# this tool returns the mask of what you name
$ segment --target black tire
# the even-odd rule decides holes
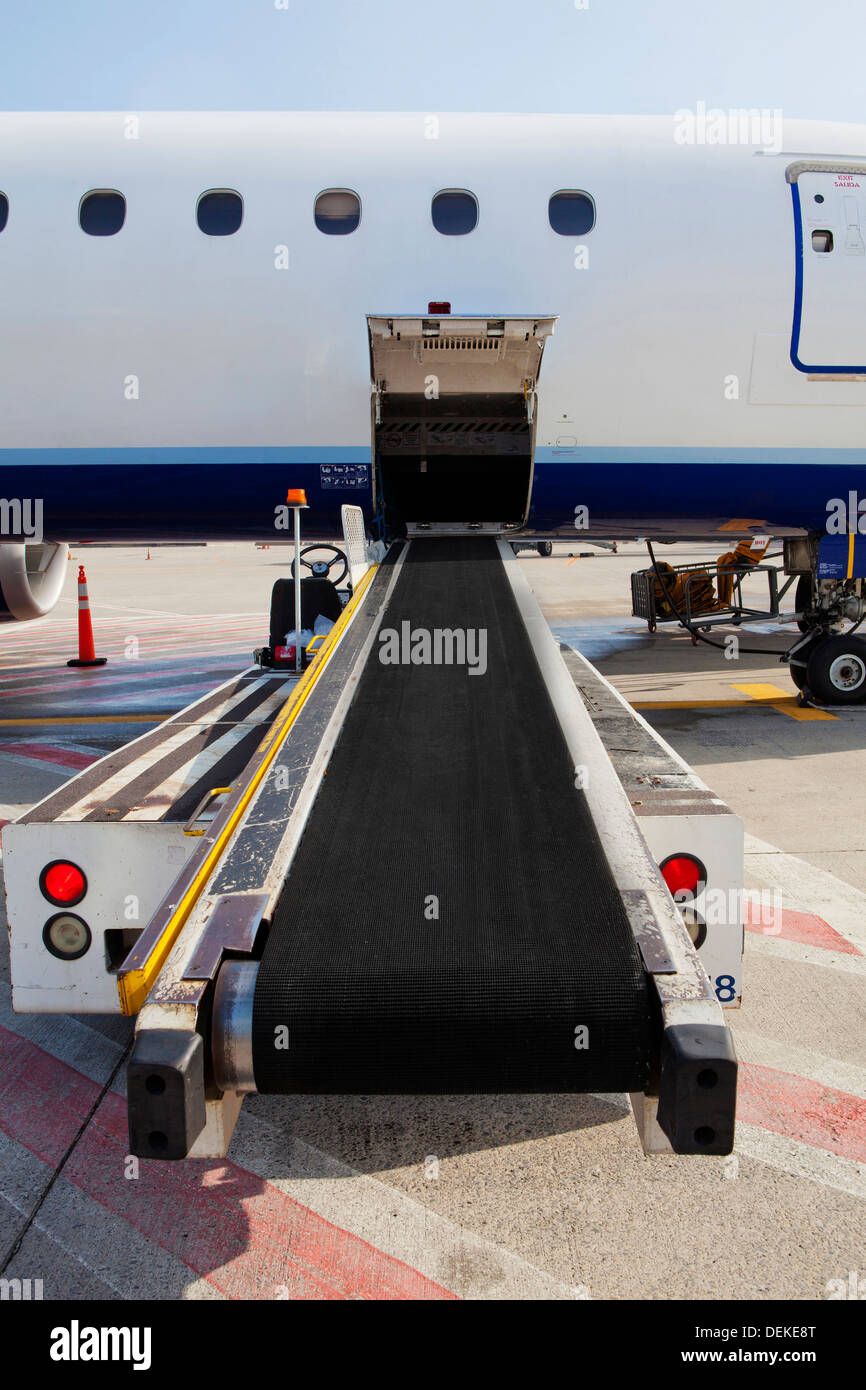
[[[808,610],[812,607],[812,580],[811,575],[803,574],[798,580],[795,592],[795,608],[797,612]],[[811,626],[807,621],[800,619],[797,624],[801,632],[806,633]]]
[[[537,544],[537,548],[538,552],[541,556],[548,557],[552,556],[552,541],[548,540],[546,541],[542,541]]]
[[[856,636],[834,636],[817,643],[809,655],[807,667],[807,683],[810,691],[818,699],[828,704],[851,705],[866,703],[866,638]]]
[[[807,684],[808,661],[815,647],[826,639],[826,634],[819,630],[815,630],[807,644],[800,648],[795,657],[796,661],[803,664],[789,664],[789,673],[792,680],[799,690],[803,690]]]

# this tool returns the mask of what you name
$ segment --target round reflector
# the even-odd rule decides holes
[[[62,860],[50,862],[42,871],[39,882],[41,892],[53,904],[68,906],[75,905],[83,899],[87,890],[87,880],[82,870],[73,863]]]
[[[707,878],[705,867],[695,856],[688,854],[674,854],[665,859],[660,866],[661,873],[672,896],[676,899],[678,894],[693,898],[704,888]]]
[[[58,913],[47,921],[43,929],[43,942],[49,952],[58,959],[71,961],[82,957],[90,947],[92,939],[90,929],[80,917],[71,913]]]
[[[707,933],[706,924],[701,916],[692,907],[679,903],[678,909],[695,948],[699,949],[706,939]]]

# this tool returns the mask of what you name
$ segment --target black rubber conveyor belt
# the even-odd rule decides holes
[[[279,901],[258,975],[252,1019],[255,1084],[264,1093],[450,1093],[642,1090],[651,1058],[648,982],[583,793],[575,788],[574,770],[494,540],[477,538],[413,541]],[[486,632],[486,672],[471,675],[469,664],[383,664],[385,630],[401,633],[404,622],[412,629]]]

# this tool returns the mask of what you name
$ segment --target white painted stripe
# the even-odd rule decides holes
[[[167,630],[183,631],[190,627],[250,626],[267,621],[266,611],[253,614],[235,613],[213,614],[186,614],[170,613],[162,614],[148,610],[121,609],[95,601],[94,610],[100,612],[102,625],[124,627],[132,620],[138,629]],[[56,638],[68,625],[68,621],[56,622],[38,632],[41,638]],[[33,640],[34,635],[33,626],[29,624],[26,630],[12,629],[9,634],[10,638],[22,641]],[[78,606],[78,600],[71,600],[68,618],[72,618]]]
[[[59,821],[73,821],[83,819],[94,807],[97,801],[102,804],[119,792],[136,777],[150,769],[155,762],[188,742],[204,727],[217,722],[248,697],[251,692],[251,685],[244,685],[209,711],[201,714],[197,722],[185,722],[176,726],[178,731],[153,748],[144,752],[121,768],[116,774],[89,791],[55,819]],[[195,706],[189,706],[187,712],[191,714]],[[288,690],[282,698],[288,698]]]
[[[737,1054],[741,1061],[787,1072],[866,1100],[866,1069],[787,1042],[780,1042],[740,1028],[735,1017],[732,1028]]]
[[[4,982],[0,994],[0,1024],[9,1031],[28,1041],[80,1073],[96,1084],[103,1085],[115,1066],[123,1046],[96,1029],[68,1015],[54,1014],[17,1014],[12,1011],[10,986]],[[126,1093],[123,1075],[118,1078],[121,1095]]]
[[[242,1109],[228,1157],[324,1218],[427,1276],[464,1299],[513,1300],[573,1300],[587,1297],[587,1290],[562,1283],[516,1255],[441,1216],[395,1188],[359,1172]]]
[[[743,1122],[738,1121],[736,1127],[735,1153],[744,1155],[788,1174],[866,1200],[866,1170],[863,1165],[849,1159]]]
[[[815,1146],[777,1134],[737,1119],[735,1131],[735,1151],[800,1178],[845,1192],[866,1199],[866,1169],[862,1164]],[[804,1048],[802,1055],[810,1059],[810,1067],[819,1072],[823,1060],[831,1067],[854,1073],[855,1083],[862,1084],[864,1071],[807,1052]],[[735,1044],[741,1060],[774,1066],[759,1056],[747,1057],[748,1046],[741,1051],[741,1035],[736,1033]],[[623,1110],[629,1108],[627,1096],[618,1094],[606,1094],[598,1097]],[[768,1049],[785,1046],[762,1038]],[[821,1080],[820,1076],[814,1075],[812,1079]]]
[[[131,811],[121,819],[125,821],[151,821],[156,819],[176,801],[186,787],[191,786],[214,767],[218,761],[255,726],[248,723],[239,723],[230,727],[193,758],[184,763],[176,772],[147,793],[147,805]],[[261,736],[265,735],[267,725],[287,698],[285,692],[278,690],[257,708],[256,724],[260,726]]]
[[[0,757],[7,763],[26,767],[32,772],[36,770],[61,777],[61,784],[68,779],[71,770],[68,765],[59,764],[48,760],[22,754],[7,752],[0,742]]]
[[[140,608],[123,605],[114,605],[98,599],[97,604],[99,608],[118,612],[124,614],[136,615],[140,614],[171,619],[179,622],[188,621],[214,622],[224,620],[244,619],[252,621],[261,619],[261,612],[239,613],[235,612],[200,614],[187,614],[172,610],[154,610],[147,608]],[[68,599],[64,602],[70,606],[74,606],[74,600]]]
[[[747,834],[745,838],[745,862],[748,875],[754,881],[749,885],[781,890],[783,906],[796,911],[812,913],[820,917],[855,945],[866,950],[866,894],[825,870],[816,867],[795,855],[781,851],[771,844]]]
[[[745,955],[758,954],[849,974],[866,980],[866,959],[835,952],[828,948],[813,946],[779,937],[773,937],[760,933],[746,932]]]
[[[222,633],[231,634],[249,634],[267,631],[267,617],[261,618],[256,621],[230,622],[207,624],[192,623],[180,625],[138,622],[132,624],[106,618],[93,610],[100,631],[111,636],[123,635],[164,636],[180,639],[185,637],[194,638],[216,636]],[[56,649],[66,641],[74,624],[70,624],[65,628],[46,636],[31,647],[26,645],[34,640],[31,633],[25,634],[15,646],[14,655],[19,656],[22,646],[27,650],[40,651]],[[13,643],[6,643],[4,633],[4,651],[12,651]]]

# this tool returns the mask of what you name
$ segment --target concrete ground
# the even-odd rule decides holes
[[[653,636],[630,614],[629,575],[646,564],[642,547],[628,543],[613,555],[578,542],[519,560],[558,638],[583,650],[745,821],[749,886],[780,889],[785,910],[779,935],[747,931],[744,1006],[728,1016],[741,1062],[736,1154],[728,1158],[644,1158],[623,1096],[248,1098],[226,1160],[135,1165],[127,1157],[121,1063],[131,1027],[123,1018],[13,1015],[5,951],[0,972],[0,1249],[6,1277],[42,1279],[45,1298],[361,1298],[823,1299],[840,1286],[866,1291],[866,1068],[862,1061],[866,959],[866,845],[863,827],[866,711],[806,717],[776,656],[741,652],[734,661],[666,626]],[[242,665],[264,637],[270,584],[285,571],[285,553],[219,545],[205,548],[84,550],[98,646],[111,660],[99,673],[71,671],[64,664],[74,645],[74,573],[56,613],[42,623],[0,630],[0,818],[10,819],[103,752],[138,734]],[[783,651],[791,630],[764,623],[740,643]],[[658,548],[670,564],[709,558],[722,547]]]

